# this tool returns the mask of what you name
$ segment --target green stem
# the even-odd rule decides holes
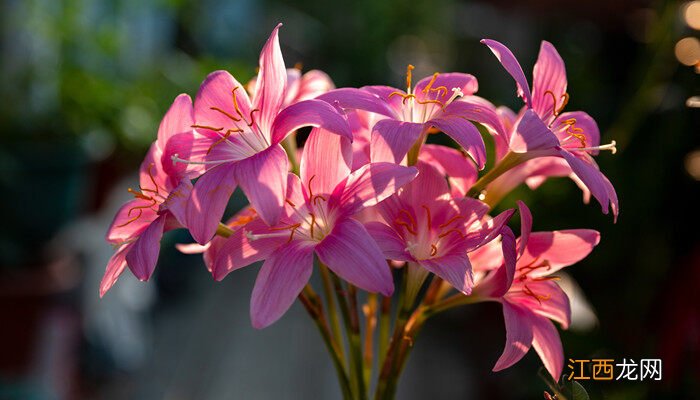
[[[359,400],[366,400],[367,397],[364,380],[361,340],[359,332],[359,322],[356,322],[357,318],[352,317],[350,305],[348,303],[345,291],[340,280],[335,274],[331,274],[336,292],[338,303],[346,330],[346,334],[348,339],[349,355],[349,364],[351,382],[355,390],[354,392]]]
[[[388,348],[390,335],[391,321],[391,306],[392,298],[390,297],[381,296],[379,327],[378,350],[378,365],[382,365]]]
[[[468,197],[479,198],[486,186],[504,173],[530,158],[524,153],[520,153],[508,152],[501,161],[478,180],[469,191],[467,195]]]
[[[338,378],[343,396],[344,400],[354,400],[349,381],[342,361],[339,356],[339,346],[334,342],[327,325],[323,312],[323,307],[320,299],[313,290],[307,283],[299,297],[300,301],[311,317],[318,329],[320,333],[333,362]]]
[[[363,355],[364,365],[364,379],[367,383],[371,382],[374,357],[374,338],[377,322],[377,309],[378,307],[377,294],[373,293],[368,293],[367,302],[363,310],[365,315],[365,331]]]
[[[326,298],[331,331],[335,340],[339,345],[340,354],[339,355],[344,365],[345,363],[345,354],[344,354],[342,333],[339,319],[337,311],[335,299],[333,295],[333,284],[331,279],[330,272],[326,266],[320,263],[320,268],[323,284],[324,297]]]
[[[393,335],[384,359],[378,380],[375,395],[375,400],[392,399],[395,386],[394,382],[399,378],[395,374],[395,369],[397,365],[397,358],[400,347],[404,339],[404,330],[411,312],[412,301],[409,300],[407,295],[408,285],[408,270],[407,266],[403,268],[403,273],[399,295],[399,307]]]

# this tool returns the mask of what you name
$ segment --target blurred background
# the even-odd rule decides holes
[[[159,264],[151,284],[140,283],[127,272],[103,300],[98,298],[98,284],[113,249],[102,240],[116,208],[130,196],[125,189],[137,183],[137,168],[171,100],[182,91],[193,95],[208,72],[226,68],[243,83],[254,76],[260,49],[276,22],[284,22],[280,40],[287,65],[327,71],[338,87],[371,84],[402,85],[406,64],[415,64],[417,78],[438,71],[463,71],[478,76],[481,95],[498,104],[519,108],[512,81],[479,39],[489,36],[510,46],[529,77],[542,39],[553,42],[566,62],[571,99],[567,110],[585,110],[599,122],[603,142],[618,141],[618,154],[602,153],[597,159],[621,198],[621,214],[617,225],[594,204],[582,206],[580,190],[568,179],[550,179],[537,193],[523,187],[499,205],[512,208],[517,197],[529,201],[537,230],[590,228],[602,231],[602,242],[588,259],[567,271],[583,294],[574,305],[575,326],[562,334],[566,358],[663,359],[662,381],[583,382],[593,399],[694,398],[700,389],[700,238],[698,234],[700,195],[700,40],[700,2],[641,1],[440,1],[359,0],[347,5],[329,1],[227,0],[2,0],[0,10],[0,322],[0,399],[340,399],[333,369],[313,325],[298,304],[274,326],[259,332],[249,327],[248,304],[256,267],[238,271],[219,284],[212,281],[199,257],[179,254],[172,245],[191,241],[187,233],[174,231],[165,236]],[[541,363],[533,351],[511,369],[497,373],[490,372],[504,345],[505,333],[500,306],[488,304],[452,311],[435,318],[422,333],[399,387],[399,399],[509,399],[542,398],[546,385],[536,374]],[[243,204],[240,195],[231,203],[231,212]]]

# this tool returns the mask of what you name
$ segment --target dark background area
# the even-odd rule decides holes
[[[298,305],[278,323],[261,332],[250,328],[248,302],[256,267],[238,271],[219,284],[211,280],[198,257],[180,255],[171,245],[191,240],[183,231],[166,235],[154,282],[143,285],[127,274],[103,300],[98,299],[98,284],[112,250],[102,239],[113,214],[136,181],[136,170],[171,100],[182,91],[193,96],[207,72],[226,68],[243,83],[254,75],[260,49],[276,22],[284,22],[280,35],[286,65],[327,71],[338,87],[377,84],[402,85],[406,64],[416,65],[415,77],[450,71],[472,72],[480,81],[479,95],[515,109],[521,106],[512,81],[479,39],[489,37],[510,46],[530,78],[541,40],[552,41],[566,62],[571,99],[566,110],[585,110],[599,122],[601,142],[618,141],[618,154],[603,153],[596,159],[617,190],[621,211],[617,225],[594,204],[582,206],[580,190],[567,179],[550,179],[536,192],[521,187],[499,205],[505,209],[521,198],[531,206],[536,230],[587,228],[600,230],[603,240],[588,259],[567,270],[581,288],[598,318],[562,333],[566,358],[663,359],[662,381],[583,382],[594,399],[694,398],[700,389],[700,326],[698,286],[700,279],[700,183],[700,130],[698,104],[700,2],[597,1],[390,1],[361,0],[345,4],[326,1],[125,0],[121,1],[60,0],[4,0],[0,5],[0,317],[0,399],[123,398],[212,399],[231,398],[340,398],[331,365],[309,319]],[[546,386],[537,375],[540,362],[533,350],[524,360],[502,373],[491,372],[506,337],[498,305],[479,305],[438,316],[422,333],[399,388],[400,399],[486,398],[493,399],[541,398]],[[240,196],[232,201],[231,211],[242,205]]]

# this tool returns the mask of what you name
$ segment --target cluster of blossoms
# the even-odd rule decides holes
[[[584,229],[531,233],[532,217],[525,203],[494,216],[489,213],[495,204],[522,182],[534,189],[550,176],[569,176],[583,190],[585,202],[592,196],[616,217],[619,207],[614,189],[592,159],[601,150],[615,150],[615,143],[600,146],[598,125],[582,111],[563,112],[569,98],[563,60],[551,44],[543,41],[530,86],[517,60],[505,46],[493,40],[483,40],[515,81],[524,105],[517,113],[476,96],[477,78],[466,73],[436,73],[412,84],[412,65],[407,69],[406,90],[385,86],[337,89],[323,72],[284,68],[276,27],[261,52],[258,77],[244,86],[226,71],[213,72],[202,84],[193,103],[188,94],[178,96],[160,124],[158,135],[141,166],[139,190],[128,189],[135,197],[118,211],[106,239],[116,247],[101,284],[100,294],[104,296],[127,266],[138,279],[149,280],[157,263],[161,239],[165,231],[186,227],[197,243],[177,246],[184,253],[202,253],[208,270],[217,281],[239,268],[264,260],[252,292],[250,311],[253,327],[264,328],[279,319],[298,297],[308,309],[338,358],[343,359],[342,337],[332,313],[331,289],[325,292],[331,318],[325,319],[320,298],[309,285],[316,254],[325,283],[338,291],[338,308],[356,312],[356,289],[368,292],[365,314],[378,313],[378,297],[384,305],[395,290],[400,291],[393,339],[380,349],[386,352],[377,390],[388,390],[387,376],[397,375],[407,352],[405,338],[412,336],[429,315],[463,304],[485,301],[502,303],[508,343],[494,370],[512,366],[533,346],[552,377],[561,376],[564,353],[553,319],[565,329],[570,321],[569,299],[556,282],[555,272],[584,258],[600,240],[598,232]],[[238,185],[251,204],[226,222],[221,222],[230,198]],[[482,133],[493,137],[496,158],[490,170],[478,177],[488,162]],[[428,135],[444,133],[455,142],[457,148],[425,143]],[[296,131],[304,126],[312,128],[303,148],[297,149]],[[517,239],[507,224],[517,210],[522,231]],[[353,391],[363,378],[353,377]]]

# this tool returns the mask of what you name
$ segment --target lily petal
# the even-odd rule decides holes
[[[559,140],[544,123],[535,112],[531,110],[527,110],[513,132],[510,142],[510,146],[511,150],[518,153],[522,153],[539,150],[547,150],[552,149],[559,145]],[[557,154],[553,150],[551,155]]]
[[[235,165],[229,164],[224,164],[209,170],[196,181],[190,196],[190,201],[186,210],[186,225],[194,239],[201,244],[207,243],[214,235],[231,196],[236,187],[236,182],[234,178]]]
[[[530,320],[532,319],[528,312],[515,305],[510,304],[506,301],[502,301],[506,330],[506,343],[504,351],[494,366],[493,371],[499,371],[511,366],[520,360],[529,350],[533,341],[533,333]]]
[[[462,73],[439,73],[437,77],[431,76],[421,79],[416,85],[414,91],[417,100],[422,101],[427,100],[438,100],[444,104],[453,94],[453,89],[459,89],[465,95],[471,95],[478,91],[478,82],[474,75]],[[426,86],[431,83],[430,89],[426,91]]]
[[[257,122],[260,129],[263,134],[269,134],[270,129],[277,114],[281,108],[284,100],[287,83],[287,74],[279,43],[278,31],[282,24],[280,23],[273,30],[262,50],[260,55],[259,64],[260,68],[256,82],[255,95],[253,103],[253,107],[260,112]]]
[[[150,278],[156,266],[160,249],[160,241],[162,237],[166,220],[166,215],[161,215],[144,231],[134,243],[132,248],[125,257],[128,265],[134,275],[140,280],[145,281]]]
[[[475,162],[480,170],[484,168],[486,160],[486,152],[483,139],[478,129],[469,121],[459,117],[452,117],[443,115],[438,118],[432,119],[426,123],[436,127],[456,141],[470,156]]]
[[[210,73],[201,85],[194,102],[194,111],[196,124],[204,126],[208,126],[217,128],[234,126],[236,121],[232,120],[229,116],[233,117],[240,120],[239,125],[245,124],[243,117],[249,121],[251,110],[251,105],[250,100],[242,84],[237,81],[231,74],[226,71],[221,70]],[[218,134],[212,130],[202,129],[202,133],[208,136],[213,137],[218,139]],[[232,93],[235,93],[236,104],[239,107],[237,112],[233,99],[234,97]]]
[[[442,256],[418,261],[419,264],[434,274],[445,280],[457,290],[467,295],[471,294],[474,283],[471,264],[467,256],[460,254],[451,254]]]
[[[153,208],[153,202],[141,199],[135,199],[124,204],[117,212],[106,234],[106,241],[113,244],[120,244],[137,236],[143,232],[158,216],[157,212]]]
[[[346,119],[340,114],[336,108],[326,102],[315,99],[298,102],[282,110],[276,117],[272,126],[272,144],[278,144],[292,132],[300,128],[308,126],[316,127],[320,127],[332,133],[345,137],[351,141],[353,140],[352,132]]]
[[[567,80],[564,62],[559,54],[552,44],[546,41],[542,41],[538,58],[533,69],[533,81],[532,94],[533,102],[532,107],[543,120],[547,120],[558,112],[564,103],[567,86]]]
[[[421,148],[420,160],[431,165],[439,171],[442,175],[447,176],[453,195],[461,197],[465,196],[478,177],[478,173],[474,163],[467,158],[458,150],[445,146],[439,145],[425,144]]]
[[[384,223],[378,222],[370,222],[365,224],[366,229],[382,251],[385,258],[393,260],[404,261],[410,261],[414,260],[406,250],[407,243],[398,235],[396,231]]]
[[[305,144],[300,165],[300,177],[305,187],[310,189],[313,194],[331,194],[337,185],[350,174],[352,162],[352,145],[348,139],[328,132],[320,128],[313,128]]]
[[[291,306],[311,277],[313,265],[313,247],[301,241],[293,241],[281,248],[265,261],[257,277],[252,294],[250,311],[253,328],[262,329],[277,321]]]
[[[317,97],[317,99],[327,102],[333,105],[337,105],[344,109],[348,109],[361,110],[378,114],[394,118],[396,117],[394,110],[385,101],[375,94],[365,90],[354,88],[340,88],[328,92]]]
[[[574,264],[587,256],[599,242],[601,236],[597,231],[585,229],[576,229],[574,230],[566,230],[547,232],[535,232],[531,234],[524,252],[519,261],[519,265],[527,265],[537,260],[545,260],[549,263],[549,267],[532,271],[528,275],[532,277],[536,277],[548,275],[570,265]]]
[[[567,150],[561,149],[559,153],[569,164],[573,171],[586,186],[601,205],[603,214],[607,214],[609,209],[613,209],[612,210],[615,221],[619,212],[619,205],[617,196],[614,188],[610,182],[597,167],[592,159],[585,161],[579,158]]]
[[[166,199],[161,205],[161,209],[166,209],[172,213],[173,215],[182,226],[186,226],[187,221],[187,217],[186,213],[189,202],[190,196],[193,186],[189,179],[183,179],[176,188],[172,190]]]
[[[251,157],[237,163],[235,169],[236,180],[246,195],[252,207],[257,211],[260,218],[269,225],[276,225],[283,210],[285,197],[287,189],[287,177],[289,166],[287,155],[281,146],[275,145]]]
[[[212,271],[214,278],[219,281],[231,272],[267,258],[276,250],[283,251],[280,247],[283,246],[288,239],[284,237],[259,238],[251,241],[251,235],[257,235],[271,233],[270,229],[263,221],[257,220],[247,224],[242,228],[237,230],[228,238],[217,252]]]
[[[378,122],[373,126],[370,145],[370,156],[372,162],[390,162],[400,164],[410,149],[423,132],[425,128],[423,124],[408,122],[404,122],[391,119],[385,119]]]
[[[528,82],[522,69],[522,68],[513,54],[506,46],[494,40],[484,39],[480,43],[486,44],[506,70],[513,78],[516,82],[518,96],[522,98],[529,107],[532,107],[533,103]]]
[[[124,270],[127,264],[125,257],[129,253],[133,246],[133,243],[129,243],[121,246],[110,259],[107,265],[105,273],[101,281],[99,292],[102,298],[106,293],[115,283]]]
[[[340,207],[345,215],[352,215],[364,208],[373,206],[395,193],[401,187],[415,178],[418,172],[415,167],[405,167],[390,163],[370,163],[355,171],[336,187],[329,201],[329,207]]]
[[[555,326],[548,319],[541,317],[532,317],[533,346],[540,357],[546,369],[557,382],[561,376],[564,359],[561,340]]]
[[[523,252],[524,252],[528,242],[530,234],[532,230],[532,215],[529,209],[525,203],[519,200],[518,199],[517,203],[521,218],[521,234],[518,240],[518,257],[522,256]]]
[[[362,224],[352,219],[344,219],[335,226],[332,232],[321,241],[316,247],[316,253],[321,261],[340,277],[362,289],[374,293],[378,292],[386,296],[391,296],[394,289],[392,274],[380,249]]]

